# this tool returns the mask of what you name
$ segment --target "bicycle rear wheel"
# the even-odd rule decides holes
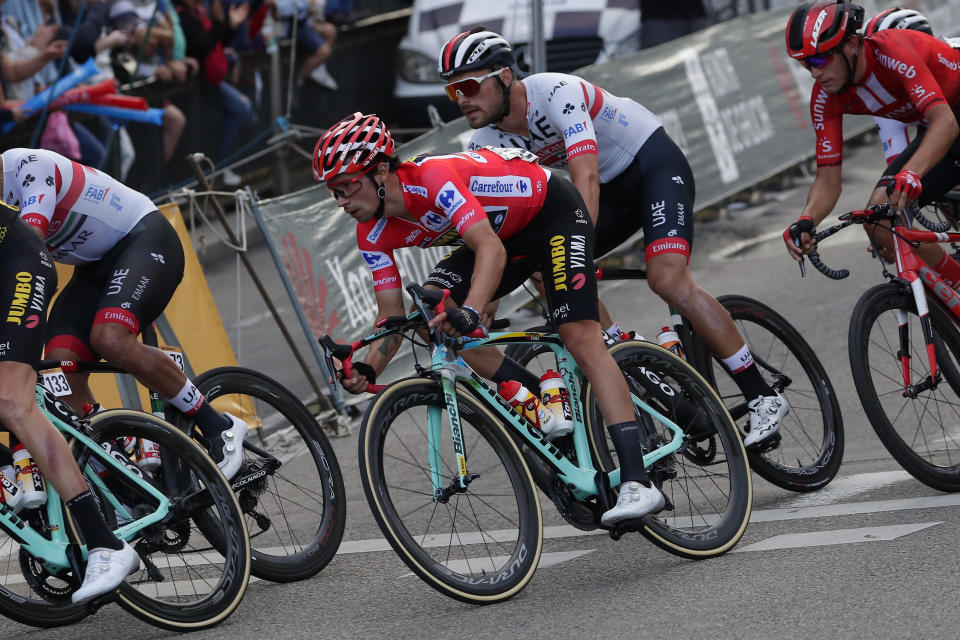
[[[817,490],[827,485],[835,476],[841,464],[844,446],[844,432],[839,404],[828,376],[815,353],[795,328],[772,308],[751,298],[735,295],[727,295],[716,298],[730,314],[747,345],[765,381],[783,395],[790,405],[790,411],[782,420],[779,432],[780,440],[776,447],[763,452],[748,451],[752,469],[769,482],[783,489],[801,492]],[[717,391],[734,420],[744,433],[749,422],[746,402],[725,365],[712,354],[706,344],[694,335],[688,357]]]
[[[495,415],[467,392],[457,393],[468,473],[476,474],[466,489],[435,500],[430,471],[440,472],[442,488],[448,488],[459,477],[443,390],[439,384],[416,377],[393,383],[376,397],[364,416],[359,438],[359,461],[364,492],[381,531],[407,566],[431,587],[455,599],[474,604],[490,604],[514,596],[530,581],[538,563],[543,544],[540,506],[532,478],[515,443]],[[439,428],[432,451],[427,437],[431,414]]]
[[[752,484],[746,453],[736,428],[719,398],[703,377],[684,360],[654,344],[637,341],[625,341],[612,346],[610,352],[623,373],[632,394],[680,425],[679,415],[687,415],[692,409],[706,415],[709,433],[696,439],[687,436],[680,450],[652,464],[647,470],[653,482],[661,489],[669,503],[664,511],[644,517],[643,535],[662,549],[684,558],[703,559],[728,552],[741,538],[749,521],[752,503]],[[590,444],[598,463],[605,472],[619,467],[614,448],[593,397],[592,386],[588,384],[584,391]],[[646,449],[650,451],[671,439],[672,431],[640,409],[636,409],[638,422],[646,433]]]
[[[957,424],[960,420],[960,398],[957,393],[955,360],[960,356],[960,334],[951,315],[933,298],[928,301],[938,356],[951,355],[953,361],[943,370],[943,378],[935,387],[922,390],[913,397],[905,396],[897,314],[902,314],[907,321],[904,327],[908,342],[911,383],[917,385],[930,376],[928,357],[912,293],[898,283],[886,283],[871,288],[860,298],[854,310],[849,331],[850,364],[855,384],[865,412],[882,443],[903,468],[921,482],[940,491],[960,491],[960,436],[957,432]]]
[[[252,549],[252,573],[259,578],[276,582],[302,581],[319,573],[334,557],[342,540],[346,521],[346,502],[344,481],[332,446],[307,408],[281,384],[258,372],[240,367],[221,367],[201,373],[194,382],[210,404],[219,411],[228,411],[246,422],[250,428],[244,442],[244,465],[232,481],[250,533]],[[178,413],[173,418],[183,432],[190,428],[188,418]]]
[[[111,410],[96,415],[91,419],[92,439],[116,457],[125,458],[133,466],[133,456],[124,449],[124,439],[146,438],[159,445],[162,461],[160,468],[142,474],[174,503],[169,517],[140,531],[131,542],[141,559],[141,568],[119,587],[117,602],[138,618],[161,628],[177,631],[190,631],[212,627],[226,619],[237,607],[246,591],[250,570],[250,544],[239,506],[232,490],[215,465],[201,448],[183,433],[151,414],[125,410]],[[128,521],[128,515],[136,519],[156,508],[156,501],[149,493],[120,475],[107,473],[102,482],[128,513],[123,514],[99,493],[105,517],[114,528]],[[81,468],[89,470],[92,453],[80,448],[77,460]],[[207,527],[202,531],[193,520],[200,514],[209,514]],[[214,545],[205,537],[209,527],[216,527],[218,539]]]

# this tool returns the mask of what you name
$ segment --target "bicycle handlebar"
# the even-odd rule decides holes
[[[451,292],[447,289],[440,290],[424,289],[416,284],[410,284],[407,289],[413,299],[416,310],[407,316],[390,316],[379,321],[376,326],[382,330],[349,344],[336,343],[329,335],[319,336],[318,341],[323,348],[328,371],[332,375],[328,380],[331,385],[335,384],[338,373],[342,373],[344,378],[351,378],[354,367],[351,359],[354,351],[389,335],[406,331],[430,322],[435,316],[446,311],[445,302]],[[486,329],[480,327],[463,337],[474,338],[483,338],[488,336]],[[445,339],[437,328],[432,328],[431,333],[431,340],[440,345]],[[368,383],[367,392],[376,394],[383,390],[387,385]],[[491,323],[491,330],[509,326],[509,320],[501,319]],[[333,363],[333,358],[339,360],[343,366],[341,370],[337,370]]]
[[[889,203],[883,203],[863,210],[855,210],[840,216],[841,222],[815,234],[815,239],[817,243],[854,224],[876,223],[882,220],[888,220],[896,217],[896,211],[891,208]],[[847,269],[834,269],[824,264],[817,250],[813,250],[808,256],[811,262],[817,270],[830,279],[838,280],[848,277],[851,272]]]
[[[943,221],[936,223],[929,220],[922,212],[917,203],[914,203],[911,207],[910,215],[918,222],[927,229],[936,233],[940,233],[947,232],[952,226],[949,221]]]

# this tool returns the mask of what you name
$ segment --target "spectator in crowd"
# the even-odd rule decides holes
[[[641,27],[641,49],[647,49],[705,28],[712,23],[702,0],[685,0],[681,2],[665,2],[661,0],[640,0],[641,15],[640,19]]]
[[[2,7],[2,13],[5,18],[10,18],[16,26],[22,39],[42,50],[44,43],[63,41],[62,47],[65,50],[69,34],[67,30],[59,28],[58,24],[56,8],[53,0],[5,0]],[[57,65],[54,60],[59,61],[63,54],[46,61],[42,67],[35,72],[35,81],[41,86],[49,85],[57,79]],[[34,43],[35,37],[40,39]]]
[[[348,25],[353,22],[352,0],[326,0],[324,12],[326,21],[338,28]]]
[[[275,13],[283,28],[282,36],[291,39],[296,28],[296,51],[307,56],[300,65],[296,75],[297,88],[302,87],[304,81],[308,78],[329,89],[336,90],[339,86],[329,73],[325,64],[332,52],[332,41],[336,35],[336,27],[328,22],[317,22],[311,15],[311,0],[275,0]]]
[[[249,14],[249,3],[231,5],[226,13],[220,0],[212,0],[209,14],[201,0],[177,0],[177,9],[186,41],[186,54],[200,61],[206,83],[217,90],[221,105],[222,115],[219,153],[223,158],[233,151],[236,138],[241,127],[251,119],[253,109],[250,100],[241,92],[224,80],[229,67],[224,47],[233,37],[236,30]],[[228,170],[223,173],[224,183],[228,186],[238,186],[242,180],[234,171]]]
[[[63,39],[56,39],[57,31],[56,25],[42,24],[27,37],[23,37],[23,32],[16,19],[4,11],[0,19],[0,50],[3,56],[0,65],[5,83],[6,94],[9,99],[21,101],[31,98],[37,91],[39,82],[34,77],[51,62],[60,60],[66,51],[67,41]],[[1,1],[4,9],[8,6]]]

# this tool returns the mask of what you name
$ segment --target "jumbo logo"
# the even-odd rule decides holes
[[[566,270],[566,258],[565,237],[561,235],[555,235],[550,240],[551,249],[552,271],[554,282],[555,290],[560,291],[567,291],[566,281],[567,277]]]
[[[31,293],[33,288],[31,283],[33,279],[32,275],[28,272],[21,272],[16,274],[17,283],[15,287],[14,297],[10,304],[6,320],[7,323],[22,324],[22,318],[29,303]]]
[[[814,24],[811,36],[810,45],[815,48],[817,47],[821,28],[827,16],[827,10],[823,9],[818,15]]]

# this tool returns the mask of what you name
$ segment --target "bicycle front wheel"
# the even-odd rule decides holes
[[[783,489],[800,492],[812,491],[824,487],[835,477],[841,464],[844,446],[844,432],[839,404],[828,375],[813,350],[796,329],[772,308],[751,298],[735,295],[727,295],[716,298],[730,314],[748,347],[765,381],[782,394],[789,404],[791,410],[781,421],[778,446],[761,453],[748,451],[751,468],[766,480]],[[747,404],[725,365],[713,355],[702,340],[695,338],[691,359],[717,391],[734,420],[744,433],[749,423]]]
[[[92,440],[134,467],[134,459],[123,443],[147,439],[159,444],[162,465],[150,471],[141,471],[145,480],[161,490],[173,503],[168,517],[139,531],[131,542],[141,559],[141,568],[122,584],[118,592],[118,603],[140,619],[161,628],[178,631],[200,630],[219,624],[235,610],[246,591],[250,569],[250,546],[240,509],[232,490],[213,462],[195,442],[169,424],[150,414],[127,410],[110,410],[96,415],[91,419]],[[141,486],[107,470],[92,482],[97,489],[107,523],[115,527],[149,513],[156,508],[156,499]],[[218,529],[218,543],[213,545],[193,521],[200,512],[210,514]],[[88,473],[98,465],[88,450],[81,448],[77,463]],[[120,508],[105,497],[107,492],[119,502]]]
[[[542,550],[542,519],[537,493],[518,447],[495,415],[467,392],[458,393],[457,399],[467,471],[472,479],[466,489],[452,490],[435,497],[431,476],[438,475],[442,490],[451,488],[460,478],[442,386],[418,377],[394,382],[376,397],[366,412],[359,435],[359,461],[364,492],[381,531],[407,566],[431,587],[455,599],[474,604],[489,604],[507,599],[519,592],[532,578]],[[427,436],[432,424],[435,433]]]
[[[662,549],[684,558],[703,559],[728,552],[741,538],[748,524],[752,505],[752,483],[746,453],[736,428],[720,399],[702,376],[685,361],[667,350],[648,342],[624,341],[611,347],[610,352],[622,372],[632,395],[683,427],[681,415],[701,414],[707,426],[698,437],[686,436],[680,450],[656,462],[647,469],[651,479],[670,502],[664,511],[644,517],[643,535]],[[587,403],[588,434],[595,457],[605,472],[619,467],[614,448],[594,399],[592,386],[588,384],[584,392]],[[642,431],[646,432],[645,450],[651,451],[672,439],[672,431],[638,406],[635,412]]]
[[[252,547],[252,573],[259,578],[276,582],[302,581],[319,573],[334,557],[342,539],[346,521],[346,502],[344,481],[332,446],[309,411],[300,400],[278,382],[258,372],[240,367],[223,367],[203,372],[194,382],[210,404],[219,411],[227,411],[245,421],[250,429],[244,442],[244,464],[233,480],[250,535]],[[186,432],[189,423],[182,414],[177,414],[177,426]]]
[[[850,363],[855,384],[865,412],[882,443],[903,468],[921,482],[940,491],[960,491],[960,439],[956,428],[960,418],[960,398],[957,394],[955,362],[945,362],[942,379],[936,386],[919,390],[911,395],[905,394],[901,349],[906,346],[911,385],[919,385],[930,377],[929,359],[912,293],[895,282],[874,286],[862,296],[854,309],[849,332]],[[952,317],[932,298],[928,301],[938,359],[948,355],[955,360],[960,354],[960,335]],[[900,332],[908,339],[906,345],[901,345]]]

